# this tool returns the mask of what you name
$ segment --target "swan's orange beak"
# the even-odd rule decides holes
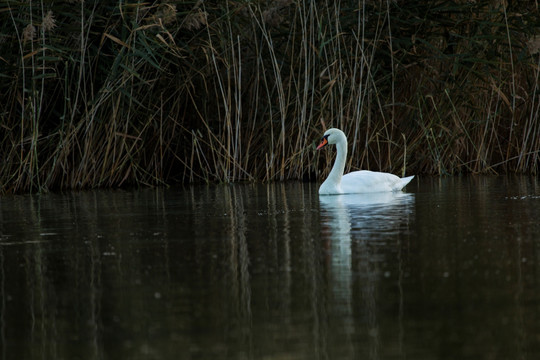
[[[328,141],[326,136],[322,138],[320,144],[318,145],[316,149],[318,150],[322,148],[328,144]]]

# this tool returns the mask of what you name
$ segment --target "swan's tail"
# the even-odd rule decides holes
[[[414,174],[413,176],[403,177],[405,178],[400,178],[400,181],[398,186],[396,186],[396,191],[399,190],[403,189],[414,177]]]

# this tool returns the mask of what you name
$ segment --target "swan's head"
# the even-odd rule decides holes
[[[340,130],[336,128],[331,128],[326,131],[323,136],[320,143],[317,147],[317,151],[318,150],[324,147],[329,144],[336,144],[343,141],[346,141],[346,137],[344,133]]]

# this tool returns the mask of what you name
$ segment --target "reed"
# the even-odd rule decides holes
[[[348,171],[360,168],[410,174],[502,173],[509,172],[538,173],[540,161],[539,88],[540,57],[539,10],[536,6],[492,1],[298,1],[201,1],[113,2],[31,0],[0,3],[0,98],[0,181],[1,193],[192,182],[269,181],[291,179],[313,180],[326,175],[332,152],[316,153],[313,146],[327,126],[340,127],[348,134],[351,148]]]

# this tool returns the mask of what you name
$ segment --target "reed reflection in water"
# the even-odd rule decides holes
[[[224,185],[126,191],[97,191],[0,197],[0,353],[3,359],[38,358],[128,358],[137,359],[248,358],[293,358],[297,359],[364,358],[372,359],[403,358],[428,359],[446,356],[457,358],[507,358],[512,354],[540,354],[539,309],[540,263],[539,187],[535,181],[474,179],[422,180],[409,186],[410,193],[332,196],[319,197],[316,184]]]

